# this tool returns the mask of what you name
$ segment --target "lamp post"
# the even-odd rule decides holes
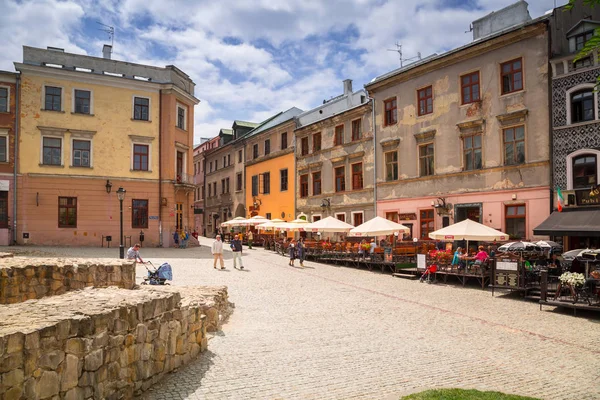
[[[117,193],[117,197],[120,203],[120,236],[119,257],[120,259],[124,259],[124,255],[123,234],[123,201],[125,197],[126,191],[126,190],[121,187],[119,187],[119,188],[116,193]]]

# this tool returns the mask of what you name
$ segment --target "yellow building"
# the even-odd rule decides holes
[[[173,66],[161,68],[110,60],[110,46],[105,46],[103,59],[66,53],[61,49],[43,49],[24,47],[22,63],[14,63],[21,74],[21,115],[20,119],[17,230],[17,243],[48,244],[101,245],[109,235],[115,248],[120,242],[120,204],[116,194],[117,188],[122,187],[126,190],[123,206],[123,231],[132,243],[139,242],[143,233],[144,245],[156,246],[170,244],[172,230],[193,226],[192,194],[194,189],[192,173],[193,107],[199,101],[193,96],[194,85],[188,76]]]
[[[287,221],[294,220],[295,206],[294,155],[293,148],[293,132],[295,128],[294,117],[303,111],[295,107],[283,112],[278,114],[263,123],[253,130],[245,137],[246,157],[245,175],[246,189],[246,204],[248,208],[248,217],[260,215],[270,219],[282,219]]]

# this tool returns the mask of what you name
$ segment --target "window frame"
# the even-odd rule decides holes
[[[254,143],[253,146],[253,153],[252,151],[253,156],[253,160],[258,158],[260,156],[259,151],[259,147],[258,143]]]
[[[315,196],[322,194],[322,172],[320,171],[315,171],[311,173],[312,183],[312,195]],[[315,190],[317,185],[318,182],[318,192]],[[314,178],[318,173],[318,179]]]
[[[41,150],[40,159],[41,157],[40,164],[43,166],[60,166],[60,167],[64,166],[64,139],[62,136],[42,135],[41,138]],[[52,139],[56,139],[60,140],[60,162],[57,164],[51,164],[53,163],[48,164],[44,162],[44,148],[46,147],[44,144],[44,140],[45,138]],[[54,148],[56,147],[51,147]]]
[[[11,87],[6,85],[1,85],[0,83],[0,89],[6,89],[7,94],[6,99],[6,110],[4,110],[0,109],[0,113],[10,113],[10,107],[11,91]]]
[[[188,111],[186,106],[178,102],[176,105],[176,127],[182,130],[187,131],[187,111]],[[179,112],[180,110],[184,111],[182,117]],[[180,118],[183,118],[183,124],[180,124]]]
[[[476,134],[469,135],[462,137],[462,145],[463,167],[463,171],[474,171],[483,169],[483,136],[480,132]],[[478,167],[475,166],[475,154],[478,148],[480,155],[480,166]],[[467,168],[467,160],[470,156],[472,159],[472,168]],[[474,147],[474,139],[478,137],[480,142],[478,147]],[[466,148],[466,144],[467,140],[471,140],[472,146],[468,149]],[[467,156],[467,152],[471,152],[471,154]]]
[[[287,132],[283,132],[280,136],[280,149],[283,150],[287,149],[288,147]]]
[[[305,174],[303,174],[299,175],[299,180],[300,198],[308,198],[309,194],[308,195],[309,175],[308,173]]]
[[[573,87],[566,91],[567,109],[567,123],[568,125],[584,123],[589,123],[598,120],[598,112],[597,107],[598,103],[597,94],[596,90],[594,88],[594,84],[583,84]],[[574,121],[573,116],[573,97],[584,92],[591,92],[593,104],[592,108],[593,112],[593,118],[590,120],[586,120]]]
[[[344,139],[345,133],[344,124],[341,124],[334,127],[334,146],[339,146],[344,144]]]
[[[434,113],[433,112],[433,89],[432,85],[430,85],[417,90],[417,112],[418,116],[422,116]],[[424,111],[421,105],[423,101],[425,106]],[[421,95],[423,92],[424,96],[422,98]],[[429,95],[427,92],[429,89]],[[430,99],[430,105],[428,102]],[[431,108],[429,111],[429,106]]]
[[[475,103],[481,101],[481,75],[479,70],[474,71],[470,72],[460,75],[459,80],[460,78],[460,85],[461,105],[466,105]],[[470,100],[465,102],[464,89],[468,87],[469,88],[469,92]],[[477,99],[473,99],[474,92],[471,88],[477,84]],[[463,81],[464,77],[469,77],[469,83],[465,85]],[[473,84],[472,77],[477,74],[477,82]]]
[[[394,96],[383,101],[384,123],[384,127],[398,124],[397,105],[397,97]],[[388,104],[393,104],[388,108]]]
[[[334,215],[336,219],[340,220],[341,221],[346,222],[346,213],[344,212],[336,212]],[[342,218],[338,218],[341,216],[342,216]]]
[[[283,168],[285,169],[280,169],[280,192],[283,192],[288,190],[289,186],[289,173],[288,168]],[[284,177],[285,174],[285,179]]]
[[[266,139],[264,142],[264,154],[265,156],[269,155],[271,151],[270,146],[270,139]]]
[[[240,149],[238,152],[238,163],[242,163],[243,161],[243,151]]]
[[[71,167],[80,168],[91,168],[93,167],[92,160],[92,141],[91,139],[79,138],[71,138]],[[89,144],[89,148],[88,161],[89,165],[75,165],[75,142],[88,142]]]
[[[313,143],[313,151],[311,152],[315,153],[321,151],[322,147],[322,136],[321,132],[317,132],[312,135]]]
[[[132,95],[132,115],[131,119],[134,121],[138,121],[151,122],[152,120],[151,111],[152,103],[152,98],[147,96],[135,95],[136,94]],[[141,105],[138,106],[143,107],[147,107],[147,112],[148,114],[147,119],[140,118],[136,118],[136,103],[135,103],[137,98],[142,99],[148,100],[148,104],[147,106]]]
[[[352,142],[361,140],[363,136],[362,133],[362,118],[357,118],[359,119],[352,120],[351,123],[351,140]],[[354,128],[357,127],[357,129]]]
[[[72,112],[73,114],[82,115],[87,115],[92,116],[94,115],[93,110],[93,91],[89,89],[74,87],[72,90]],[[78,112],[77,109],[77,92],[88,92],[89,94],[89,105],[88,103],[89,112],[85,113],[86,112]]]
[[[259,175],[253,175],[251,178],[251,193],[253,197],[255,197],[259,195],[259,188],[260,184],[259,179]]]
[[[262,174],[263,178],[263,190],[262,194],[263,194],[267,195],[271,193],[270,190],[270,170],[269,172],[265,172]]]
[[[392,151],[384,152],[384,166],[385,176],[386,182],[391,182],[399,180],[399,161],[398,152],[399,151],[396,150]],[[388,179],[388,166],[394,164],[395,164],[396,178],[394,179]],[[393,162],[388,162],[387,158],[388,154],[394,154],[395,156],[395,161]]]
[[[131,220],[131,227],[134,229],[138,228],[139,229],[148,229],[149,213],[149,199],[132,199],[132,203],[131,209],[132,207]],[[134,217],[136,213],[136,210],[145,210],[145,224],[137,224],[141,218],[138,216],[137,221]],[[145,202],[145,207],[141,206],[136,206],[136,202]],[[143,214],[142,217],[143,219]]]
[[[340,166],[334,167],[334,191],[337,193],[341,193],[346,191],[345,184],[345,165]],[[338,188],[338,178],[341,178],[339,191]],[[338,170],[342,170],[344,174],[338,174]]]
[[[350,164],[351,170],[352,190],[360,190],[364,189],[363,167],[363,163],[362,161],[360,162]],[[360,166],[360,173],[354,171],[355,167],[356,166]],[[360,185],[355,185],[355,177],[357,177],[359,181]]]
[[[301,144],[300,149],[301,147],[301,156],[305,156],[309,154],[309,143],[308,136],[307,136],[300,138]],[[306,147],[305,145],[306,143]]]
[[[78,218],[77,212],[78,210],[78,204],[77,197],[67,196],[58,196],[58,216],[57,220],[58,224],[58,228],[77,228]],[[69,215],[69,210],[74,209],[75,217],[75,221],[74,225],[68,225]],[[76,200],[74,205],[65,204],[67,205],[61,205],[61,199],[67,199],[67,203],[70,198]],[[64,208],[67,210],[66,215],[66,223],[61,223],[61,209]]]
[[[525,124],[509,126],[502,129],[501,135],[503,154],[504,164],[505,166],[520,165],[525,164],[527,159],[526,148],[526,133]],[[507,143],[505,133],[508,129],[513,131],[513,141],[512,139],[513,147],[513,157],[516,157],[517,152],[515,151],[517,148],[517,143],[523,142],[523,162],[516,161],[509,163],[507,162],[506,147]],[[516,140],[516,130],[519,128],[523,128],[523,140]]]
[[[567,190],[574,190],[574,181],[573,160],[578,157],[584,155],[596,155],[597,165],[596,179],[600,179],[600,151],[592,148],[584,148],[575,151],[571,153],[566,156],[566,162],[567,186]]]
[[[418,145],[418,158],[419,166],[418,164],[419,177],[435,176],[435,145],[433,141],[428,143],[423,143]],[[423,159],[429,158],[431,156],[432,162],[431,171],[426,171],[426,174],[422,169],[422,163],[421,165]],[[421,149],[432,146],[433,152],[430,156],[429,154],[421,155]],[[429,168],[429,164],[426,164],[428,170]]]
[[[243,172],[238,172],[236,175],[236,192],[239,192],[243,190]]]
[[[61,86],[57,86],[49,84],[47,86],[46,83],[43,87],[43,110],[46,111],[62,112],[64,110],[63,106],[64,98],[64,88]],[[59,108],[58,110],[46,108],[47,102],[46,104],[47,95],[48,97],[47,90],[48,88],[52,88],[59,89],[60,91],[60,103]],[[55,95],[49,95],[52,96],[57,96]]]
[[[132,147],[131,170],[137,172],[151,172],[151,144],[147,143],[132,142]],[[143,153],[136,153],[136,146],[143,146],[147,147],[148,151],[146,155],[147,155],[147,159],[148,169],[136,169],[135,156],[137,154],[139,154],[143,156]],[[140,159],[140,166],[144,164],[142,162]]]
[[[7,191],[0,191],[0,228],[4,228],[5,229],[9,227],[9,192]]]
[[[352,225],[356,227],[364,223],[364,211],[352,211],[351,214],[351,219]],[[357,224],[355,215],[359,215],[361,216],[360,221],[361,219],[360,224]]]
[[[419,210],[419,230],[420,228],[419,236],[421,240],[431,240],[428,235],[430,233],[435,231],[435,217],[434,208],[426,209]],[[424,229],[424,221],[428,226],[431,221],[432,225],[431,228]],[[424,217],[423,218],[424,213],[428,214]]]
[[[598,186],[598,161],[599,163],[598,155],[591,153],[584,153],[573,157],[569,160],[571,164],[572,184],[572,190],[584,189],[588,189],[592,187]],[[584,158],[594,158],[594,172],[593,174],[595,183],[578,186],[576,183],[575,175],[576,171],[575,162],[579,159]],[[591,175],[583,175],[587,177]]]
[[[509,204],[505,205],[504,210],[504,224],[505,232],[511,237],[515,237],[517,236],[508,231],[508,219],[523,219],[524,225],[524,235],[519,239],[525,239],[527,235],[527,207],[525,203],[521,203],[519,204]],[[524,210],[524,214],[520,214],[510,215],[509,214],[508,210],[512,208],[516,208],[516,212],[518,212],[519,207],[523,207]]]
[[[6,150],[5,148],[6,158],[7,159],[3,160],[0,159],[0,163],[9,163],[10,161],[10,141],[9,143],[10,138],[9,134],[9,130],[7,129],[0,128],[0,140],[4,139]]]
[[[524,72],[523,57],[518,57],[511,60],[504,62],[500,63],[500,88],[501,96],[521,91],[523,91],[525,86],[524,79]],[[516,73],[520,73],[521,77],[521,87],[517,89],[514,88],[514,76]],[[512,90],[505,91],[504,83],[504,79],[505,75],[509,77],[509,83],[513,88]],[[520,62],[520,69],[513,69],[513,64],[518,61]],[[503,67],[510,64],[510,71],[505,73]]]

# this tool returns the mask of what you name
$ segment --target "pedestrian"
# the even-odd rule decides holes
[[[214,262],[213,266],[216,270],[217,266],[216,267],[218,259],[220,262],[221,269],[225,269],[224,265],[223,252],[223,243],[221,240],[221,235],[217,235],[215,240],[212,245],[211,250],[212,253],[214,258]]]
[[[239,258],[240,269],[241,271],[244,267],[243,268],[242,257],[242,243],[238,235],[235,235],[233,240],[231,241],[230,246],[233,252],[233,267],[236,268],[236,262]]]
[[[300,238],[297,244],[297,254],[300,264],[300,265],[303,269],[304,265],[303,264],[305,256],[305,250],[304,239],[302,238]]]
[[[138,259],[140,263],[144,263],[144,262],[141,257],[139,252],[140,246],[141,248],[140,244],[136,243],[133,247],[129,248],[127,252],[127,259],[136,261],[137,263]]]
[[[248,248],[251,249],[252,249],[253,241],[253,232],[250,230],[249,230],[247,235],[248,243]]]
[[[290,259],[289,264],[290,266],[294,266],[294,263],[296,256],[295,242],[294,239],[291,239],[291,240],[288,247],[289,259]]]

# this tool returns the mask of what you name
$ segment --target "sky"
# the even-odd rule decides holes
[[[115,27],[113,59],[158,66],[175,65],[189,75],[196,84],[195,95],[201,102],[195,109],[195,144],[202,139],[216,136],[221,128],[230,128],[234,120],[260,122],[276,113],[294,107],[308,110],[343,92],[343,79],[352,79],[355,91],[374,78],[401,66],[395,44],[400,42],[404,59],[444,52],[473,41],[469,28],[472,21],[515,2],[515,0],[169,0],[0,0],[0,36],[3,40],[0,56],[0,70],[14,71],[13,62],[22,60],[22,46],[59,47],[68,52],[102,57],[102,44],[111,43],[101,24]],[[535,19],[554,7],[555,0],[528,0],[530,15]],[[567,0],[556,0],[558,6]]]

